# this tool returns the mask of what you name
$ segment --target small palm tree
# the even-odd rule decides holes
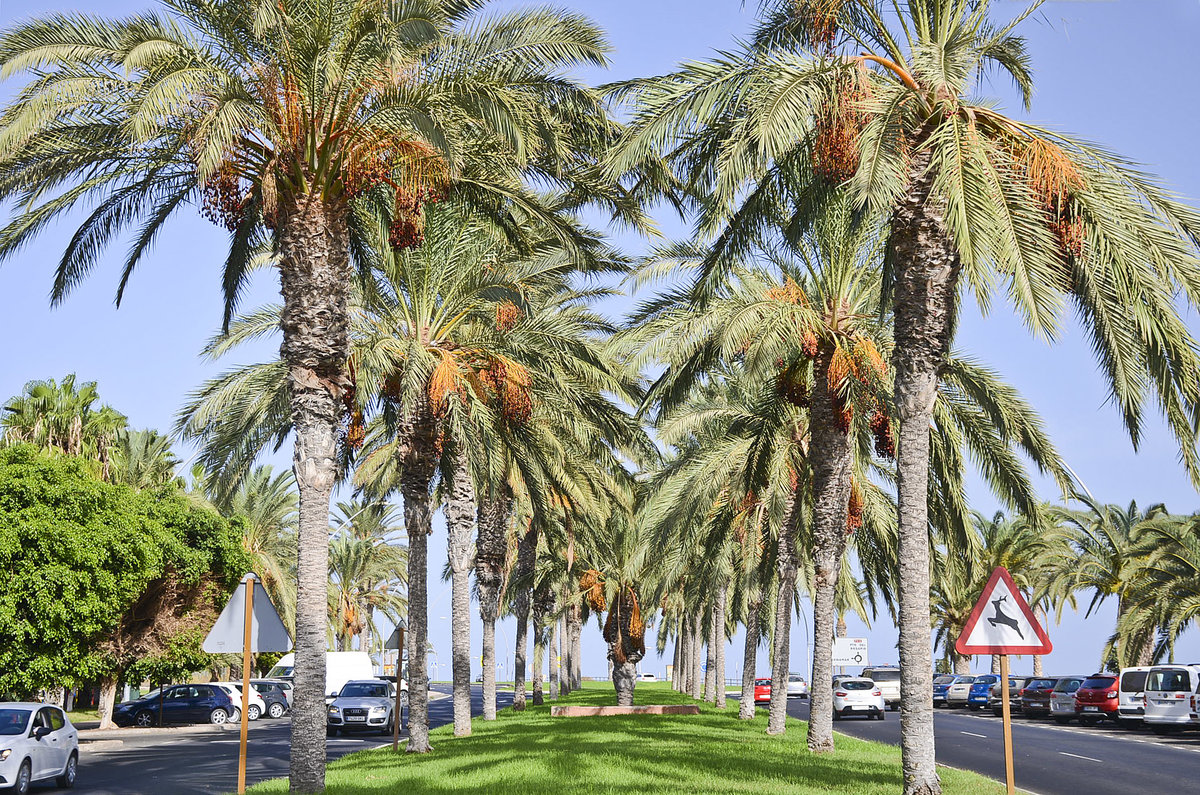
[[[109,466],[109,482],[124,484],[139,490],[160,487],[176,481],[176,468],[180,463],[172,451],[170,438],[153,430],[122,430],[117,432]]]
[[[0,416],[0,443],[11,444],[24,442],[69,455],[86,457],[96,462],[102,479],[110,479],[110,460],[119,434],[126,429],[126,418],[106,404],[96,405],[100,399],[96,382],[77,383],[77,376],[72,373],[63,378],[61,383],[51,379],[27,382],[21,394],[6,403]]]
[[[379,610],[394,623],[405,616],[406,601],[400,592],[406,580],[407,553],[405,548],[395,542],[402,529],[398,509],[385,503],[353,501],[338,503],[330,533],[330,625],[339,650],[350,651],[357,636],[360,651],[374,653],[373,638],[379,637],[374,613]]]

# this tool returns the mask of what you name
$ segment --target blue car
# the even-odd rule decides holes
[[[933,704],[935,708],[946,706],[947,690],[957,677],[953,675],[939,675],[933,681]]]
[[[968,695],[967,704],[968,709],[974,711],[988,706],[991,687],[1000,681],[1000,676],[989,674],[976,677],[972,684]]]
[[[112,718],[118,726],[148,727],[163,724],[210,723],[215,724],[225,724],[233,714],[235,709],[230,696],[222,688],[207,684],[171,685],[155,690],[138,699],[116,705]]]

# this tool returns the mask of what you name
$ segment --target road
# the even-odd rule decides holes
[[[236,790],[239,739],[236,732],[185,734],[170,734],[147,730],[144,737],[123,738],[123,745],[113,747],[106,744],[103,750],[82,752],[76,791],[90,795],[223,795]],[[290,721],[264,719],[252,723],[250,730],[247,779],[248,784],[288,775]],[[327,746],[328,759],[332,760],[349,753],[390,743],[390,739],[377,735],[328,737]],[[452,698],[443,698],[430,703],[430,725],[434,727],[453,722]],[[482,686],[474,685],[472,691],[472,711],[476,716],[482,712]],[[498,702],[500,707],[511,706],[512,692],[499,691]],[[450,685],[432,685],[431,691],[450,693]],[[53,784],[36,787],[35,792],[53,792]]]
[[[1115,795],[1200,792],[1200,733],[1190,732],[1161,738],[1143,729],[1127,729],[1105,724],[1088,728],[1072,724],[1060,726],[1047,719],[1013,719],[1015,781],[1017,788],[1042,795]],[[970,769],[998,780],[1004,780],[1002,721],[990,713],[935,709],[935,733],[938,762],[952,767]],[[899,745],[900,713],[888,712],[883,722],[857,718],[835,722],[835,730],[852,736]],[[790,716],[808,719],[808,700],[792,700],[787,708]]]

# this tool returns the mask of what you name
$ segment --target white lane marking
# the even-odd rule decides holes
[[[964,731],[960,731],[961,734],[972,736],[980,738],[987,738],[987,735],[979,734],[971,732]]]
[[[1095,762],[1102,763],[1102,760],[1097,759],[1089,757],[1066,752],[1057,752],[1061,755]]]

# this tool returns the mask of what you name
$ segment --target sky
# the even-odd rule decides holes
[[[113,305],[124,241],[62,305],[51,309],[48,298],[54,267],[73,228],[68,221],[52,227],[0,268],[0,401],[19,392],[26,381],[77,373],[81,380],[98,380],[103,399],[127,415],[134,426],[169,430],[182,403],[203,381],[232,366],[275,357],[278,341],[262,341],[221,362],[203,361],[198,354],[221,320],[219,271],[227,239],[222,231],[194,214],[182,214],[172,223],[134,276],[120,309]],[[1200,3],[1196,0],[1063,0],[1049,2],[1022,26],[1034,63],[1037,88],[1030,118],[1103,145],[1139,163],[1194,205],[1200,198],[1200,161],[1193,155],[1195,131],[1200,124],[1200,94],[1187,63],[1200,33]],[[1040,411],[1055,445],[1089,491],[1102,503],[1163,503],[1179,514],[1200,510],[1200,501],[1178,462],[1176,445],[1159,420],[1152,417],[1135,452],[1111,404],[1085,335],[1071,322],[1053,343],[1032,338],[1004,303],[997,301],[985,318],[967,300],[956,347],[995,368]],[[751,23],[756,3],[736,0],[557,0],[557,4],[588,14],[607,31],[613,48],[610,69],[584,75],[596,83],[667,72],[681,61],[705,58],[730,47]],[[1115,605],[1110,602],[1086,618],[1070,611],[1048,629],[1055,648],[1046,661],[1047,672],[1087,674],[1097,667],[1101,647],[1114,626]],[[449,677],[449,583],[440,581],[446,532],[439,513],[430,543],[430,640],[439,654],[435,678]],[[152,7],[148,0],[4,0],[0,5],[0,29],[35,14],[71,10],[118,16]],[[868,627],[851,617],[848,634],[868,638],[872,664],[896,662],[896,628],[884,613]],[[792,670],[808,675],[812,620],[805,611],[792,631]],[[598,625],[584,629],[583,675],[604,677],[607,669]],[[244,308],[278,299],[278,287],[267,273],[252,283]],[[1024,115],[1008,83],[983,84],[979,94],[996,98],[1009,113]],[[498,655],[511,675],[513,621],[508,618],[498,631]],[[1180,660],[1200,660],[1200,632],[1192,629],[1176,649]],[[998,506],[976,478],[969,491],[973,507],[989,514]],[[739,677],[743,638],[739,632],[727,648],[727,677]],[[648,241],[618,232],[614,241],[634,256],[646,250]],[[686,224],[664,212],[657,219],[668,237],[686,235]],[[671,648],[661,661],[651,648],[641,669],[663,675]],[[1026,3],[995,0],[997,17],[1019,14]],[[476,615],[473,630],[473,678],[478,672],[480,625]],[[0,98],[10,98],[20,85],[13,79],[0,85]],[[279,467],[290,466],[290,450],[266,459]],[[1039,480],[1043,498],[1058,499],[1054,484]],[[604,308],[618,314],[633,306],[628,298]],[[765,646],[759,650],[759,673],[769,671]],[[1200,319],[1192,314],[1188,326],[1200,336]],[[975,670],[989,671],[989,660],[977,658]],[[1025,672],[1030,662],[1017,659],[1013,671]]]

